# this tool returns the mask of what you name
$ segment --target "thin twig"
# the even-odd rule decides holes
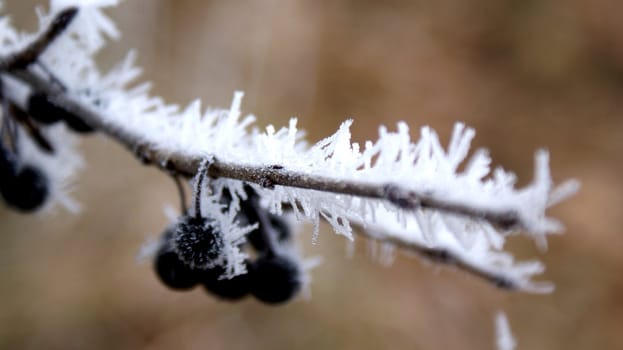
[[[182,182],[178,176],[174,174],[170,174],[170,175],[174,182],[178,191],[178,192],[180,199],[180,209],[181,211],[184,215],[188,213],[188,210],[186,202],[186,196],[184,188],[184,186]]]
[[[511,291],[520,290],[521,286],[507,276],[489,271],[473,265],[446,249],[442,248],[431,248],[417,243],[404,240],[394,236],[368,230],[361,226],[354,224],[355,232],[362,236],[380,243],[387,243],[400,248],[406,251],[412,252],[434,263],[456,268],[491,283],[498,288]]]

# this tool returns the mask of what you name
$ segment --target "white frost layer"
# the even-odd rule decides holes
[[[52,0],[51,7],[53,13],[70,4],[78,4],[81,9],[76,20],[42,57],[44,64],[57,75],[75,97],[101,112],[108,124],[158,148],[193,157],[213,157],[242,165],[265,166],[279,164],[289,170],[314,176],[367,183],[381,186],[389,183],[454,204],[492,213],[513,212],[519,216],[522,227],[543,245],[546,234],[562,230],[559,222],[546,216],[545,212],[548,207],[567,198],[579,188],[577,183],[569,182],[557,189],[553,188],[546,151],[538,151],[535,157],[535,175],[531,184],[519,189],[515,187],[515,175],[500,168],[490,169],[491,161],[486,151],[478,150],[467,160],[474,131],[457,122],[448,148],[442,147],[436,133],[428,127],[422,127],[417,141],[410,138],[408,125],[400,122],[395,133],[381,126],[378,141],[367,141],[363,146],[351,141],[350,126],[352,121],[345,121],[335,134],[311,146],[304,141],[294,118],[287,127],[277,128],[269,125],[263,132],[251,126],[255,119],[252,115],[241,117],[240,107],[243,94],[237,91],[229,109],[202,109],[198,100],[181,110],[175,105],[168,105],[159,97],[149,96],[149,84],[130,85],[141,71],[134,64],[135,56],[132,52],[110,72],[101,74],[92,56],[102,48],[107,38],[116,38],[119,34],[112,21],[102,13],[100,7],[114,5],[117,1],[102,1]],[[418,240],[426,246],[448,248],[476,266],[503,270],[520,280],[528,280],[531,275],[541,271],[542,266],[534,263],[515,264],[510,255],[503,252],[504,234],[487,223],[431,211],[403,212],[388,204],[349,196],[278,186],[271,191],[255,186],[273,212],[280,213],[282,203],[291,204],[299,218],[305,217],[314,223],[316,236],[319,222],[322,217],[340,234],[352,239],[351,220],[368,227],[384,226],[389,233],[406,240]],[[4,18],[0,20],[1,38],[0,53],[7,54],[22,46],[33,36],[17,34]],[[42,27],[52,18],[42,15]],[[459,172],[459,165],[466,161],[466,167]]]

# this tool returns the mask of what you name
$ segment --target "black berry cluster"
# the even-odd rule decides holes
[[[187,290],[197,285],[203,285],[206,291],[221,299],[232,301],[240,299],[252,294],[256,299],[269,304],[279,304],[292,299],[301,288],[301,270],[296,261],[284,253],[282,247],[291,237],[290,229],[282,218],[271,214],[260,206],[258,196],[251,188],[247,186],[248,199],[240,202],[241,209],[237,218],[242,225],[258,223],[258,227],[248,234],[249,249],[255,250],[255,260],[245,260],[247,273],[229,279],[223,278],[224,272],[222,264],[218,264],[223,246],[222,234],[215,225],[211,225],[210,220],[198,214],[198,202],[195,197],[195,213],[182,216],[177,223],[167,228],[163,234],[159,249],[155,255],[154,268],[160,280],[171,289],[180,290]],[[223,201],[229,203],[232,198],[225,192]],[[200,187],[195,190],[196,196],[200,196]],[[200,185],[201,172],[196,183]]]
[[[42,152],[53,154],[54,148],[41,129],[58,122],[62,121],[72,130],[79,133],[87,133],[94,130],[74,114],[50,101],[48,95],[38,92],[34,92],[29,96],[27,106],[22,108],[8,100],[4,94],[4,86],[0,83],[0,97],[3,105],[2,126],[0,133],[0,194],[8,206],[23,212],[30,212],[40,208],[49,196],[49,180],[47,174],[35,164],[27,164],[20,156],[18,139],[24,135],[30,137]]]

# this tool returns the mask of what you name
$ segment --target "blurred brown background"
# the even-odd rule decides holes
[[[402,255],[387,269],[369,259],[364,240],[359,240],[354,258],[346,257],[344,240],[324,228],[317,246],[310,245],[311,235],[303,235],[308,255],[324,255],[325,263],[313,272],[312,301],[300,300],[279,308],[267,307],[250,299],[233,304],[219,302],[198,289],[185,294],[168,291],[157,281],[148,264],[137,265],[133,260],[146,235],[157,235],[164,227],[163,203],[177,203],[175,188],[167,177],[153,169],[142,167],[117,145],[101,137],[88,137],[83,144],[88,165],[74,192],[85,208],[81,215],[22,216],[0,208],[0,348],[5,349],[251,349],[494,349],[493,312],[506,309],[520,349],[623,349],[623,179],[623,20],[623,2],[612,0],[532,1],[302,1],[166,1],[130,0],[109,12],[125,35],[99,57],[106,68],[129,48],[137,48],[145,77],[155,83],[154,92],[183,105],[200,96],[206,105],[228,106],[235,89],[245,90],[244,111],[258,115],[260,125],[282,125],[294,115],[313,141],[328,135],[348,116],[356,119],[353,130],[357,142],[376,137],[378,124],[394,127],[397,120],[408,120],[415,137],[423,124],[433,125],[446,143],[454,122],[460,119],[478,130],[474,146],[490,148],[495,163],[517,172],[523,185],[531,179],[533,152],[541,146],[550,149],[555,180],[576,176],[584,184],[580,194],[550,212],[568,225],[565,235],[552,237],[547,254],[541,254],[523,237],[509,243],[520,258],[540,257],[549,268],[543,277],[556,283],[556,293],[540,296],[503,292],[460,272],[436,268]],[[34,29],[33,1],[9,0],[6,7],[20,27]]]

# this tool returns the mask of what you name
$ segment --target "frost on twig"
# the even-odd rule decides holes
[[[310,220],[314,226],[314,240],[318,237],[320,219],[327,221],[337,233],[353,240],[353,224],[362,227],[368,237],[420,252],[441,262],[451,262],[458,267],[494,282],[497,286],[535,292],[548,292],[552,286],[532,282],[532,276],[544,270],[539,262],[516,263],[504,247],[505,236],[512,231],[521,231],[545,246],[546,235],[563,229],[559,222],[546,216],[546,209],[572,195],[578,188],[577,182],[567,182],[557,188],[553,186],[549,168],[549,154],[542,149],[535,154],[535,176],[528,186],[515,188],[515,175],[500,168],[491,169],[488,152],[478,149],[469,157],[470,144],[476,132],[461,123],[456,124],[448,147],[442,146],[436,133],[428,127],[421,128],[417,140],[412,140],[407,123],[399,123],[395,132],[381,126],[377,141],[368,141],[361,145],[352,141],[350,132],[351,120],[345,121],[334,134],[312,145],[307,145],[294,117],[286,127],[277,128],[271,125],[262,130],[254,125],[255,117],[241,115],[242,92],[236,92],[229,109],[202,109],[199,100],[184,108],[167,104],[161,98],[149,95],[149,83],[134,84],[141,70],[134,65],[135,56],[132,52],[111,71],[104,73],[99,71],[93,55],[104,46],[107,37],[115,38],[119,35],[112,21],[101,12],[101,7],[116,4],[116,1],[92,1],[85,5],[78,1],[52,1],[52,14],[41,15],[41,33],[45,33],[55,14],[69,4],[79,5],[80,10],[74,22],[36,59],[39,64],[16,68],[6,63],[31,42],[35,42],[38,34],[28,35],[16,32],[4,17],[0,22],[2,67],[12,67],[2,73],[22,85],[21,90],[43,92],[55,103],[101,132],[125,145],[144,161],[184,176],[194,176],[202,159],[213,157],[209,175],[232,179],[225,182],[236,201],[241,192],[241,181],[249,182],[261,196],[264,205],[274,213],[281,214],[285,205],[300,219]]]

